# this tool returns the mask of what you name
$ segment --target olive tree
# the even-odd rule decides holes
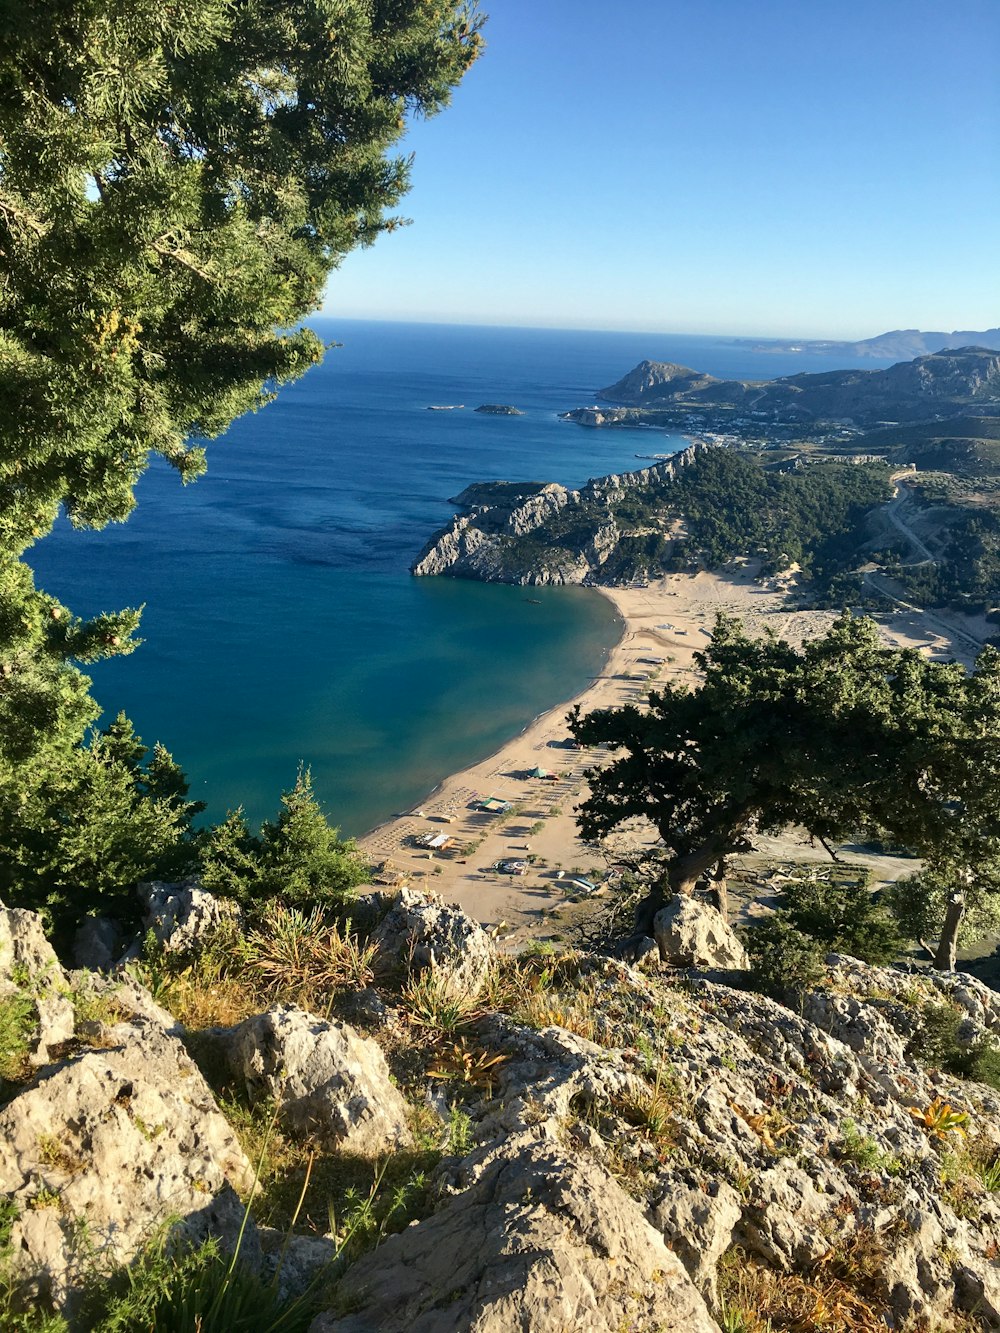
[[[616,758],[591,774],[591,793],[580,809],[581,833],[597,841],[630,819],[643,818],[655,827],[664,846],[665,870],[644,904],[640,922],[646,930],[666,893],[690,893],[699,879],[712,875],[723,889],[727,858],[750,847],[754,836],[799,826],[829,844],[862,834],[888,838],[915,850],[952,888],[935,961],[951,967],[968,885],[988,875],[1000,852],[1000,652],[986,647],[970,673],[961,664],[934,662],[914,651],[883,646],[874,622],[844,614],[826,634],[797,648],[775,637],[751,640],[737,622],[720,617],[708,648],[696,657],[702,676],[696,686],[670,685],[651,694],[648,711],[631,706],[571,716],[571,731],[582,744],[608,744]]]

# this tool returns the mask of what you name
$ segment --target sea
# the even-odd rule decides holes
[[[490,479],[554,481],[577,487],[590,477],[649,465],[640,457],[684,448],[684,439],[651,430],[591,430],[560,420],[558,413],[595,402],[595,390],[618,379],[644,358],[672,361],[723,377],[758,378],[843,367],[844,359],[760,351],[734,338],[334,320],[312,321],[330,347],[323,363],[208,446],[209,474],[188,487],[164,464],[154,463],[138,485],[138,505],[128,522],[96,532],[74,530],[64,520],[28,554],[40,585],[81,615],[143,604],[142,645],[134,654],[88,668],[107,720],[123,708],[147,744],[159,739],[182,765],[209,819],[241,806],[253,824],[276,815],[280,797],[305,764],[329,819],[351,837],[420,802],[444,776],[488,755],[544,711],[577,695],[601,669],[622,628],[608,599],[586,589],[523,589],[409,575],[408,568],[426,541],[455,511],[450,499],[471,482]],[[492,417],[472,410],[484,403],[511,404],[524,415]]]

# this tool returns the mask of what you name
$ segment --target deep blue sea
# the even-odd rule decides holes
[[[446,774],[485,756],[546,709],[575,695],[600,668],[619,628],[608,601],[580,589],[525,590],[408,576],[408,566],[428,537],[454,512],[448,500],[475,479],[552,480],[576,486],[592,476],[646,465],[634,456],[683,447],[683,441],[645,431],[594,431],[557,420],[559,412],[593,402],[595,389],[619,378],[643,358],[674,361],[722,376],[756,377],[835,368],[832,359],[758,353],[734,340],[657,335],[319,320],[314,327],[338,347],[272,404],[208,445],[209,475],[185,488],[167,466],[153,466],[138,486],[138,507],[128,523],[97,532],[76,532],[63,522],[30,553],[40,584],[80,614],[144,603],[142,647],[130,657],[91,667],[96,695],[111,715],[123,707],[147,743],[159,739],[174,753],[214,818],[241,804],[253,821],[273,814],[303,761],[329,814],[346,833],[357,834],[421,798]],[[490,417],[471,410],[491,401],[519,406],[521,417]],[[462,411],[428,412],[440,404],[465,404]]]

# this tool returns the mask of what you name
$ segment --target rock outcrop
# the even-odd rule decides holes
[[[374,935],[382,967],[401,973],[417,974],[428,969],[432,970],[443,994],[474,997],[479,994],[494,956],[491,938],[480,924],[459,909],[445,904],[440,898],[404,889],[396,895],[391,909],[381,921]]]
[[[983,346],[954,347],[901,362],[882,370],[845,370],[788,376],[764,381],[722,380],[675,364],[643,361],[619,381],[599,391],[599,396],[611,403],[640,408],[674,408],[684,410],[732,408],[777,420],[852,421],[860,425],[872,425],[880,421],[911,422],[973,409],[995,413],[1000,402],[1000,353]]]
[[[710,905],[685,895],[676,896],[656,914],[653,924],[653,934],[659,948],[661,960],[675,967],[736,970],[747,968],[747,956],[745,948],[719,911]]]
[[[28,1053],[32,1063],[39,1066],[46,1064],[60,1046],[72,1038],[74,1031],[73,1007],[67,996],[69,987],[66,975],[44,933],[40,917],[36,913],[19,909],[8,909],[0,905],[0,1005],[16,1002],[32,1005],[34,1013]]]
[[[101,1027],[100,1046],[54,1066],[0,1111],[0,1190],[15,1214],[10,1237],[14,1281],[23,1285],[21,1299],[72,1310],[76,1294],[96,1261],[127,1263],[160,1225],[170,1221],[195,1242],[214,1234],[231,1247],[243,1222],[243,1208],[234,1188],[248,1189],[254,1173],[202,1076],[178,1040],[154,1018],[137,1011]],[[253,1227],[244,1238],[243,1255],[252,1256],[255,1247]],[[115,997],[119,1009],[130,1009],[128,987]]]
[[[285,1125],[330,1147],[372,1157],[402,1148],[412,1142],[405,1101],[391,1081],[384,1056],[376,1041],[364,1038],[347,1024],[327,1022],[298,1009],[278,1008],[248,1019],[228,1033],[215,1034],[219,1045],[246,1090],[250,1104],[270,1100],[279,1107]]]
[[[667,488],[680,471],[694,462],[705,445],[698,443],[649,468],[592,479],[581,490],[569,490],[556,484],[479,483],[455,499],[458,504],[469,503],[469,512],[458,515],[429,542],[410,569],[416,576],[443,575],[530,586],[617,582],[613,559],[627,533],[615,519],[615,504],[626,492],[637,487]],[[636,576],[631,562],[620,574],[626,583]]]
[[[143,930],[152,932],[158,944],[165,952],[186,953],[195,951],[203,940],[225,923],[239,918],[239,910],[235,903],[215,896],[202,889],[197,877],[176,883],[152,882],[140,884],[136,892],[143,910]]]
[[[422,1179],[419,1208],[405,1227],[339,1275],[335,1306],[314,1320],[313,1333],[487,1333],[690,1329],[710,1333],[774,1316],[773,1327],[807,1327],[815,1311],[837,1311],[837,1333],[876,1326],[950,1329],[954,1313],[1000,1329],[1000,1090],[932,1066],[922,1037],[933,1018],[951,1014],[956,1041],[978,1051],[1000,1049],[1000,995],[969,976],[908,971],[831,955],[823,983],[786,1006],[745,989],[732,944],[703,921],[679,934],[666,963],[648,956],[642,970],[587,952],[517,960],[494,957],[461,912],[405,893],[386,914],[374,899],[367,914],[394,969],[381,972],[365,1006],[412,1098],[438,1111],[445,1153]],[[180,1027],[133,978],[60,971],[30,914],[4,915],[0,980],[23,998],[55,976],[78,1017],[73,1041],[49,1048],[50,1064],[20,1069],[0,1106],[0,1187],[11,1223],[4,1278],[19,1300],[69,1312],[96,1255],[127,1263],[167,1219],[194,1239],[215,1234],[231,1247],[244,1215],[236,1191],[250,1185],[251,1167],[179,1037]],[[408,1108],[377,1042],[303,1010],[280,1008],[204,1037],[198,1048],[222,1078],[222,1056],[238,1074],[248,1099],[279,1102],[288,1143],[308,1139],[332,1174],[402,1149],[409,1164]],[[240,1255],[291,1294],[322,1275],[338,1251],[332,1236],[259,1234],[250,1222]],[[433,1031],[412,1005],[412,976],[439,971],[479,1004],[460,1030]],[[475,976],[490,967],[501,1008],[487,1013]],[[683,904],[660,933],[670,940],[689,909]]]
[[[625,1327],[640,1333],[718,1333],[718,1327],[676,1256],[607,1171],[588,1158],[573,1160],[552,1144],[527,1138],[473,1168],[474,1179],[430,1219],[388,1240],[377,1253],[355,1265],[341,1286],[337,1297],[362,1311],[344,1317],[320,1316],[311,1327],[311,1333],[505,1333],[515,1329],[554,1333],[576,1328],[591,1333],[617,1333]]]

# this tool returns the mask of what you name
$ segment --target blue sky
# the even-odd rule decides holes
[[[490,0],[486,52],[442,115],[413,126],[404,146],[415,154],[413,187],[401,210],[414,224],[347,258],[330,282],[325,311],[347,317],[681,332],[855,338],[897,327],[976,329],[1000,325],[1000,0],[634,0],[616,7],[603,0]]]

